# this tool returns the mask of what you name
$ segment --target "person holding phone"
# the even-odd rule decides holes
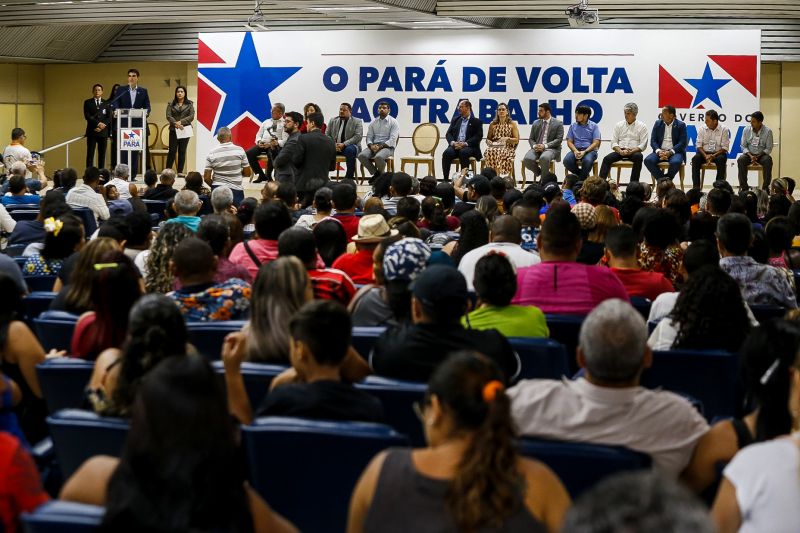
[[[271,118],[263,122],[255,138],[255,145],[246,151],[247,158],[254,175],[259,175],[253,183],[258,183],[272,180],[272,173],[274,166],[274,160],[280,150],[289,138],[289,133],[284,130],[284,122],[285,106],[281,103],[275,103],[271,109]],[[259,155],[267,155],[267,163],[265,169],[260,166],[258,159]]]

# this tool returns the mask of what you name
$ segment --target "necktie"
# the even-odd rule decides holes
[[[100,102],[100,100],[98,99],[96,99],[96,104],[97,108],[99,108]]]
[[[538,144],[543,144],[543,142],[548,124],[548,122],[544,121],[540,130],[539,137],[537,143]]]
[[[344,139],[345,132],[345,128],[347,121],[348,120],[341,120],[340,123],[340,128],[339,135],[340,143],[344,143],[345,137]]]

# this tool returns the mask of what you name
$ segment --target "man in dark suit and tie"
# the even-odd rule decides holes
[[[114,97],[114,105],[115,109],[146,109],[149,116],[152,107],[151,106],[148,94],[146,89],[138,86],[139,70],[131,68],[128,72],[128,85],[120,87]],[[135,179],[138,169],[138,157],[133,157],[130,163],[130,173],[131,179]],[[131,120],[131,127],[142,128],[146,127],[141,120]],[[120,163],[128,164],[128,152],[121,152],[121,158]],[[141,151],[143,158],[145,158],[145,152]]]
[[[299,137],[298,141],[297,152],[294,157],[294,162],[296,169],[295,184],[301,206],[305,208],[313,203],[315,192],[329,181],[329,172],[335,168],[336,152],[335,142],[321,131],[325,119],[321,113],[312,113],[307,118],[308,122],[307,133]]]
[[[523,164],[527,169],[532,171],[537,179],[545,171],[549,171],[551,161],[561,161],[561,148],[564,135],[564,129],[562,121],[553,117],[551,113],[551,106],[546,101],[538,105],[538,119],[533,123],[529,139],[530,149],[524,157]]]
[[[106,146],[109,135],[111,122],[111,112],[107,100],[102,99],[103,91],[103,87],[100,83],[93,85],[93,97],[84,101],[83,111],[85,119],[87,123],[85,134],[87,141],[87,145],[86,168],[93,167],[95,147],[97,150],[97,168],[104,168],[105,164]]]
[[[654,151],[644,159],[644,164],[655,180],[665,177],[673,179],[680,169],[681,164],[685,162],[687,143],[687,131],[685,123],[676,118],[676,109],[672,106],[668,105],[663,107],[660,120],[655,121],[650,138],[650,144]],[[666,176],[658,165],[662,162],[668,162],[668,168]]]
[[[352,116],[352,108],[350,104],[345,102],[340,105],[339,111],[339,115],[330,120],[326,129],[326,133],[335,143],[337,154],[344,155],[346,162],[346,173],[345,178],[354,178],[356,170],[356,158],[361,149],[360,143],[363,137],[363,120]]]
[[[442,156],[443,175],[445,180],[449,179],[451,163],[454,159],[459,158],[462,169],[468,167],[470,157],[474,157],[479,161],[482,157],[480,146],[483,136],[483,122],[472,115],[472,106],[468,100],[461,100],[458,105],[459,115],[453,119],[447,131],[446,138],[448,145]]]

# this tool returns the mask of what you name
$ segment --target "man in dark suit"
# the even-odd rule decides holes
[[[470,157],[475,157],[478,161],[483,157],[479,146],[483,138],[483,126],[482,121],[472,115],[472,106],[468,99],[459,102],[458,109],[460,114],[453,119],[448,129],[446,136],[448,146],[443,153],[442,158],[443,175],[445,180],[449,179],[451,162],[458,157],[462,169],[468,167]]]
[[[345,178],[354,178],[356,170],[356,158],[361,149],[360,143],[363,137],[363,121],[359,118],[352,116],[352,108],[350,104],[345,102],[340,105],[338,116],[331,119],[328,124],[326,134],[335,142],[337,154],[344,156],[346,161],[346,173]]]
[[[680,169],[681,164],[685,162],[687,143],[687,132],[685,123],[676,118],[676,110],[673,106],[667,105],[662,109],[661,118],[654,123],[650,138],[650,144],[654,151],[643,160],[645,166],[656,180],[666,177],[673,179]],[[657,166],[662,162],[668,162],[668,167],[666,174]]]
[[[138,86],[139,71],[133,68],[128,70],[128,85],[119,87],[115,96],[114,94],[114,105],[115,109],[146,109],[148,117],[151,110],[151,106],[148,94],[146,89]],[[137,175],[138,167],[138,157],[133,157],[130,163],[130,176],[133,181]],[[131,127],[145,127],[141,120],[131,120]],[[121,158],[120,163],[128,164],[128,152],[121,152]],[[142,155],[146,166],[146,155],[143,149]]]
[[[93,86],[93,97],[84,101],[83,110],[85,119],[87,123],[85,134],[87,141],[87,145],[86,168],[93,166],[95,148],[97,150],[97,168],[104,168],[107,141],[109,136],[111,121],[111,112],[107,100],[102,99],[103,91],[103,87],[100,83]]]
[[[301,135],[299,129],[304,120],[303,116],[298,112],[289,112],[284,114],[283,123],[283,132],[289,136],[273,161],[275,180],[279,182],[288,181],[294,183],[297,170],[294,163],[294,160],[299,150],[298,141]]]
[[[561,148],[564,135],[564,129],[562,121],[551,116],[551,106],[546,101],[538,105],[538,119],[533,123],[529,139],[530,149],[523,158],[524,167],[532,171],[537,179],[545,171],[549,171],[551,161],[561,161]]]
[[[321,129],[324,123],[324,116],[320,113],[311,113],[307,119],[308,123],[307,132],[298,139],[298,150],[294,157],[294,162],[297,169],[295,183],[301,205],[304,208],[312,204],[315,192],[329,181],[328,176],[329,172],[335,168],[336,148],[334,140],[322,133]]]

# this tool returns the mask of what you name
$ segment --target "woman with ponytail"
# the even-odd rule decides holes
[[[128,323],[128,334],[122,349],[112,348],[103,351],[96,360],[93,374],[87,390],[88,399],[95,411],[110,416],[128,417],[136,393],[144,376],[161,361],[172,355],[185,355],[187,351],[187,330],[180,311],[173,301],[164,295],[152,294],[140,298],[131,310]]]
[[[559,479],[543,464],[519,456],[515,444],[516,433],[510,414],[510,401],[503,388],[501,371],[490,359],[473,352],[459,352],[450,356],[432,375],[425,400],[418,413],[424,426],[429,447],[417,450],[393,449],[377,454],[360,478],[351,500],[348,533],[374,532],[389,533],[417,530],[447,532],[558,532],[570,499]]]

